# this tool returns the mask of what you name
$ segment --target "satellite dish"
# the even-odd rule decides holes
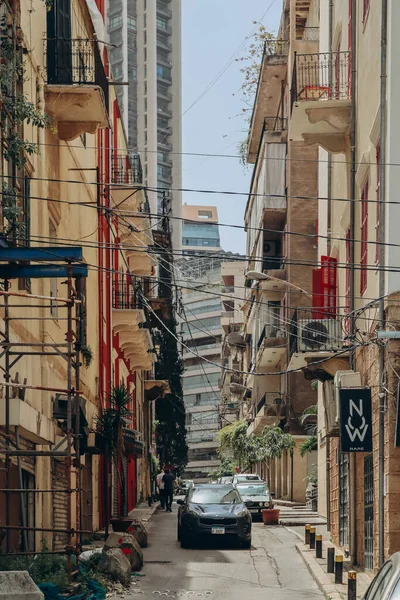
[[[329,340],[330,336],[329,331],[327,327],[323,322],[317,320],[315,321],[310,321],[305,325],[303,326],[301,334],[301,340],[305,347],[310,348],[311,350],[320,348],[322,346],[326,346]]]

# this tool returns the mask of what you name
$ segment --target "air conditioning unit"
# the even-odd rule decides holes
[[[305,319],[299,321],[298,332],[298,347],[300,352],[321,351],[336,351],[342,349],[343,345],[343,334],[341,328],[341,321],[334,319]]]

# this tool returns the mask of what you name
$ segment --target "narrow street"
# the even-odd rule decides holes
[[[293,600],[301,598],[323,598],[322,594],[316,585],[295,548],[296,537],[283,527],[266,527],[260,522],[253,523],[252,547],[250,551],[229,546],[221,541],[203,544],[188,550],[181,549],[176,537],[177,519],[177,507],[174,503],[172,514],[157,511],[148,527],[149,539],[149,547],[144,550],[144,565],[141,577],[133,594],[124,595],[124,599],[131,600],[138,597],[145,599],[165,598],[206,597],[217,600],[262,599],[269,597],[275,600]]]

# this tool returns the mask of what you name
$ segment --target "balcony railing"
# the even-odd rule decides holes
[[[264,52],[266,56],[287,56],[289,51],[289,41],[285,40],[270,39],[265,41]]]
[[[105,104],[108,110],[109,91],[107,77],[104,68],[99,49],[97,40],[91,39],[74,39],[48,38],[44,40],[44,49],[47,84],[64,86],[73,85],[90,85],[99,86],[102,90],[104,96]]]
[[[259,401],[256,406],[256,416],[265,406],[270,407],[273,409],[277,408],[277,412],[279,415],[281,409],[284,405],[284,399],[283,395],[279,392],[265,392]]]
[[[140,283],[135,281],[136,280],[131,281],[121,278],[118,280],[113,282],[113,292],[112,305],[113,309],[126,310],[135,310],[143,308],[143,302],[140,287]]]
[[[265,117],[264,122],[264,131],[269,132],[283,132],[287,130],[287,118],[275,116],[273,117]]]
[[[347,51],[342,52],[299,54],[295,52],[292,82],[291,97],[292,107],[295,102],[302,101],[351,100],[351,53]]]
[[[272,338],[278,338],[285,337],[286,334],[284,329],[278,322],[271,324],[266,324],[263,328],[257,343],[257,349],[260,349],[265,339]]]
[[[143,172],[140,157],[138,154],[134,154],[130,155],[126,154],[113,154],[112,159],[112,183],[122,185],[126,185],[139,184],[143,183]]]
[[[304,27],[299,33],[298,40],[307,41],[319,41],[319,27]]]

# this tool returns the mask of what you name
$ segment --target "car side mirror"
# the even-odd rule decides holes
[[[176,499],[178,500],[176,501],[178,505],[182,505],[184,504],[184,500],[180,499]]]

